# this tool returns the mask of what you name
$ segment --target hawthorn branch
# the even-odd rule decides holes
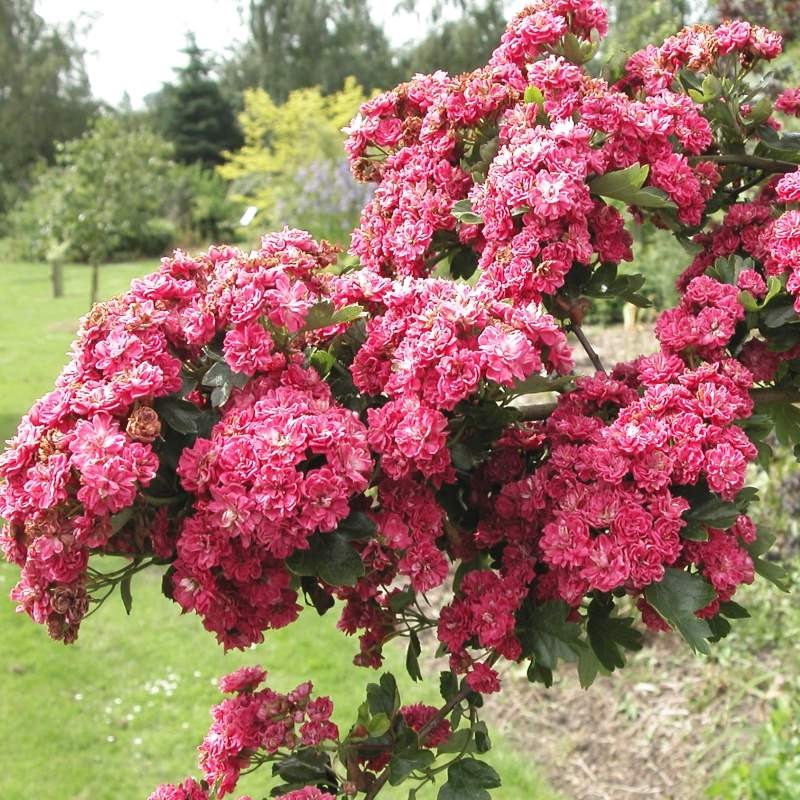
[[[770,173],[782,173],[793,172],[798,168],[798,164],[785,161],[750,155],[743,153],[737,154],[703,155],[688,158],[691,164],[696,164],[703,161],[708,161],[723,165],[736,165],[748,167]]]
[[[591,362],[597,371],[605,373],[606,371],[599,356],[592,346],[581,327],[578,323],[573,322],[568,325],[568,330],[574,333],[588,356]]]
[[[439,709],[436,713],[418,732],[418,739],[421,743],[427,735],[436,728],[436,726],[446,718],[454,708],[467,698],[473,691],[465,682],[463,687]],[[385,785],[389,777],[389,765],[376,778],[365,796],[364,800],[374,800]],[[484,662],[491,667],[498,659],[497,654],[493,654]]]
[[[754,388],[749,392],[755,402],[766,403],[783,403],[800,404],[800,390],[765,388]],[[547,419],[557,408],[557,402],[550,402],[521,405],[514,406],[519,412],[522,419],[528,421],[539,421]]]

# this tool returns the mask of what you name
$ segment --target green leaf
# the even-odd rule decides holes
[[[776,539],[776,534],[770,529],[760,526],[757,528],[757,538],[752,542],[746,545],[746,548],[752,557],[756,557],[761,556],[767,553],[774,543]]]
[[[645,599],[662,617],[667,623],[676,628],[695,651],[708,653],[709,649],[707,639],[713,634],[707,622],[695,616],[695,612],[707,606],[716,596],[712,587],[701,575],[674,568],[667,568],[663,579],[659,582],[648,586],[645,592]]]
[[[739,604],[733,601],[727,601],[720,604],[720,612],[726,617],[730,619],[739,619],[750,618],[750,612]]]
[[[460,222],[467,225],[478,224],[482,224],[484,221],[482,217],[473,211],[471,203],[469,199],[465,198],[455,203],[452,208],[451,213],[454,218]]]
[[[222,361],[217,361],[207,370],[203,377],[201,382],[204,387],[222,387],[227,383],[231,383],[238,388],[242,388],[249,381],[249,376],[239,373],[234,372],[226,362]]]
[[[365,573],[364,566],[358,553],[350,543],[347,537],[335,531],[331,533],[317,533],[308,539],[309,549],[297,551],[286,560],[286,564],[293,573],[302,576],[316,576],[332,586],[353,586]]]
[[[219,408],[225,405],[230,397],[233,389],[233,384],[229,382],[213,389],[210,396],[210,400],[212,407]]]
[[[709,537],[708,529],[695,522],[689,522],[680,532],[680,536],[685,540],[700,542],[708,541]]]
[[[595,599],[590,604],[587,625],[587,631],[590,645],[600,663],[609,672],[625,666],[624,650],[637,651],[642,648],[643,640],[641,632],[632,627],[634,621],[632,617],[612,617],[613,605],[602,603]]]
[[[389,766],[389,783],[394,786],[399,785],[414,771],[427,769],[435,759],[434,753],[426,749],[412,749],[393,753]]]
[[[400,706],[400,697],[396,682],[391,673],[383,673],[378,684],[373,683],[367,685],[367,701],[369,709],[372,715],[385,714],[392,719]]]
[[[759,404],[759,410],[766,414],[771,420],[774,427],[775,434],[779,442],[786,447],[791,447],[800,442],[800,409],[789,403],[771,403],[769,404]]]
[[[760,315],[760,319],[767,328],[779,328],[789,323],[800,321],[793,305],[793,300],[790,296],[778,298],[763,309]]]
[[[462,472],[469,472],[475,466],[476,461],[470,448],[464,441],[459,441],[449,447],[451,455],[452,462],[456,469]]]
[[[304,748],[296,751],[290,756],[274,764],[272,768],[273,775],[277,775],[289,783],[295,785],[316,785],[321,784],[336,785],[336,777],[331,768],[330,759],[327,754],[314,748]]]
[[[421,681],[423,677],[420,668],[418,658],[421,652],[421,645],[417,634],[413,629],[410,633],[410,639],[406,655],[406,670],[413,681]]]
[[[203,413],[202,409],[187,401],[174,396],[164,397],[155,401],[154,406],[162,421],[178,433],[189,435],[197,435],[199,430],[199,422]]]
[[[457,694],[459,689],[458,685],[458,681],[455,675],[450,670],[445,670],[440,673],[440,693],[443,699],[448,702]]]
[[[500,778],[495,770],[486,763],[473,758],[466,758],[448,766],[448,781],[441,787],[437,796],[438,800],[490,800],[488,789],[497,788],[502,784]]]
[[[699,523],[713,528],[726,529],[735,523],[741,512],[736,503],[723,501],[719,498],[713,495],[709,499],[690,509],[685,518],[690,522]],[[685,534],[684,538],[691,538]]]
[[[533,85],[530,85],[525,88],[523,99],[526,104],[535,103],[541,105],[544,101],[544,96],[541,90],[537,87]]]
[[[537,665],[550,670],[555,669],[558,658],[575,662],[586,645],[580,638],[580,627],[576,624],[566,621],[571,608],[567,604],[560,601],[550,601],[536,606],[529,602],[524,605],[518,614],[517,636],[522,646],[522,657],[534,656]]]
[[[787,593],[791,591],[791,584],[788,575],[783,567],[775,563],[759,557],[754,557],[753,560],[754,569],[757,574],[769,581],[779,589]]]
[[[463,752],[469,752],[468,748],[470,744],[472,736],[472,730],[466,727],[453,732],[447,740],[437,747],[437,752],[439,755],[444,754],[450,754]]]
[[[453,277],[467,280],[474,274],[478,266],[478,255],[472,248],[466,247],[462,247],[455,252],[450,263],[450,272]]]
[[[593,194],[619,200],[628,203],[632,202],[632,198],[643,186],[649,174],[649,166],[635,164],[627,168],[606,173],[593,179],[589,183],[590,190]]]
[[[532,683],[542,683],[546,688],[550,688],[553,684],[553,670],[546,668],[537,663],[532,661],[527,670],[527,679]],[[585,648],[588,652],[592,652],[589,648]],[[580,664],[580,656],[579,661]]]
[[[549,392],[561,392],[572,386],[575,380],[574,376],[564,376],[552,377],[533,374],[524,379],[515,383],[512,390],[513,394],[522,395]]]
[[[578,659],[578,675],[581,688],[587,689],[593,684],[600,670],[600,663],[593,649],[591,648],[585,648],[581,653]]]
[[[302,333],[356,320],[364,314],[363,308],[357,304],[347,305],[337,310],[331,301],[324,300],[316,303],[309,309],[304,326],[298,332]]]
[[[347,518],[340,522],[335,531],[351,540],[358,540],[368,538],[375,532],[377,527],[375,523],[366,513],[359,511],[353,511]]]
[[[398,612],[406,608],[412,604],[416,598],[416,594],[412,587],[410,586],[401,591],[390,595],[388,600],[390,609],[394,612]]]
[[[127,572],[120,581],[120,595],[127,615],[131,614],[133,598],[132,600],[131,586],[132,572]]]
[[[382,736],[389,731],[391,724],[391,718],[385,713],[379,713],[369,718],[365,725],[365,726],[370,737],[377,738]]]
[[[641,189],[633,193],[629,202],[633,205],[644,208],[664,208],[677,209],[677,205],[670,198],[666,192],[656,187],[649,186]]]

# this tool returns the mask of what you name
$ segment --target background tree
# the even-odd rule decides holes
[[[349,123],[367,96],[354,78],[348,78],[341,91],[325,96],[318,87],[293,90],[284,103],[278,104],[263,88],[244,91],[244,109],[239,118],[245,141],[243,147],[230,155],[229,160],[218,169],[219,175],[232,182],[234,199],[257,207],[259,227],[281,226],[289,215],[295,224],[306,225],[316,233],[334,236],[338,231],[320,230],[320,219],[315,205],[298,217],[291,216],[298,211],[297,204],[314,184],[313,193],[323,200],[345,198],[348,188],[356,186],[352,177],[347,177],[346,190],[339,179],[337,167],[345,162],[342,157],[343,136],[341,129]],[[341,222],[335,226],[340,231],[353,225],[365,198],[362,191],[353,203],[347,203]]]
[[[419,41],[408,48],[401,58],[404,73],[412,74],[416,72],[428,73],[440,69],[456,74],[474,69],[481,64],[485,64],[503,32],[507,21],[506,4],[501,0],[488,0],[468,9],[458,18],[441,22]]]
[[[352,75],[368,90],[384,87],[396,82],[400,76],[384,31],[371,19],[369,0],[250,0],[246,13],[251,37],[245,48],[225,65],[225,80],[228,85],[239,91],[256,86],[265,89],[276,102],[283,102],[292,90],[318,85],[325,95],[342,88],[346,77]]]
[[[161,249],[170,242],[161,243],[160,217],[167,193],[172,148],[165,140],[142,126],[127,126],[122,118],[100,117],[85,135],[61,146],[54,166],[40,173],[26,202],[15,215],[15,223],[28,237],[31,254],[46,258],[52,254],[88,262],[92,268],[91,303],[97,301],[99,281],[99,265],[121,252],[140,251],[155,239],[155,249]]]
[[[698,11],[697,5],[688,0],[654,0],[644,3],[639,0],[609,0],[608,5],[611,32],[603,42],[597,58],[598,62],[614,77],[619,73],[630,55],[649,44],[661,42],[690,22],[690,13]]]
[[[97,110],[97,104],[93,101],[84,65],[84,53],[75,42],[72,30],[58,30],[50,26],[35,12],[33,0],[0,0],[0,213],[8,207],[12,198],[25,186],[33,165],[39,159],[53,160],[56,142],[79,136],[85,129],[88,121]]]
[[[185,164],[200,163],[209,168],[221,162],[223,151],[236,149],[242,143],[232,106],[223,93],[218,82],[212,75],[212,67],[203,50],[199,47],[193,34],[188,34],[186,47],[183,51],[188,57],[187,65],[177,70],[178,80],[173,84],[165,84],[161,91],[150,100],[154,120],[160,131],[174,145],[176,161]]]

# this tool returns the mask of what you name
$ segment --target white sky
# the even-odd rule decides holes
[[[75,23],[83,32],[79,40],[88,49],[86,63],[94,94],[112,104],[118,104],[126,90],[134,106],[140,106],[145,95],[158,90],[163,82],[172,80],[174,67],[182,65],[186,57],[179,51],[184,47],[186,31],[194,31],[200,46],[213,52],[223,53],[244,37],[245,30],[235,0],[110,0],[36,0],[37,11],[50,24]],[[392,43],[399,44],[414,38],[421,26],[415,16],[403,15],[385,26]],[[376,21],[388,23],[396,0],[371,0]]]

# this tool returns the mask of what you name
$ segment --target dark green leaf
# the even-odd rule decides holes
[[[410,639],[406,655],[406,670],[413,681],[418,681],[422,680],[422,675],[419,664],[418,657],[421,652],[421,645],[417,634],[413,629],[410,633]]]
[[[523,657],[534,656],[536,664],[550,670],[554,669],[559,658],[569,661],[576,661],[586,645],[580,638],[580,627],[576,624],[566,621],[571,608],[567,604],[559,601],[551,601],[537,605],[528,602],[523,606],[518,615],[517,636],[522,646]]]
[[[589,648],[585,648],[581,653],[578,659],[578,674],[580,686],[585,689],[589,688],[595,680],[600,669],[600,663],[593,649]]]
[[[770,417],[773,423],[775,434],[779,442],[786,447],[790,447],[800,442],[800,409],[789,403],[776,403],[772,404],[760,404],[758,409]]]
[[[472,730],[466,727],[452,733],[448,739],[437,748],[437,754],[448,754],[464,752],[468,752],[468,748],[472,737]]]
[[[552,670],[544,667],[539,664],[532,661],[527,671],[527,679],[532,683],[542,683],[546,688],[550,688],[553,684],[553,674]],[[585,649],[591,652],[588,648]]]
[[[389,673],[385,673],[381,676],[379,684],[372,683],[367,686],[367,700],[370,711],[372,715],[385,714],[392,719],[400,706],[400,697],[394,677]]]
[[[726,617],[730,619],[741,619],[748,618],[752,615],[744,607],[733,601],[728,601],[720,604],[720,612]]]
[[[124,608],[127,614],[130,615],[132,608],[132,601],[131,585],[132,573],[127,571],[120,582],[120,593]]]
[[[336,532],[345,536],[351,540],[358,540],[367,538],[375,532],[376,528],[376,524],[366,513],[359,511],[354,511],[345,519],[339,523]]]
[[[393,753],[389,766],[389,784],[396,786],[403,782],[411,773],[417,770],[424,770],[430,766],[436,758],[432,751],[424,749],[418,749],[414,750],[406,750],[399,752]]]
[[[450,671],[445,670],[440,673],[440,693],[443,699],[448,703],[458,692],[458,681],[455,675]]]
[[[463,247],[455,252],[450,263],[450,271],[452,276],[456,278],[469,279],[475,272],[478,266],[478,254],[471,248]]]
[[[272,768],[273,775],[277,775],[289,783],[295,785],[315,785],[319,784],[336,785],[336,779],[331,767],[329,755],[314,748],[306,748],[298,750],[290,756],[274,764]]]
[[[501,784],[500,777],[494,769],[485,763],[473,758],[465,758],[449,766],[447,771],[448,780],[441,788],[438,794],[438,800],[490,800],[490,795],[487,789],[498,788]]]
[[[333,586],[352,586],[365,573],[363,564],[358,553],[349,542],[347,537],[336,532],[314,534],[309,540],[309,549],[294,552],[285,562],[291,571],[300,576],[316,576]]]
[[[227,363],[223,361],[219,361],[214,363],[206,372],[202,380],[202,385],[206,387],[221,387],[228,383],[230,383],[241,389],[249,380],[249,376],[239,373],[234,372]]]
[[[347,305],[337,310],[331,301],[321,301],[316,303],[309,309],[304,326],[300,332],[306,332],[356,320],[363,315],[364,311],[362,307],[357,304]]]
[[[624,650],[637,651],[641,649],[643,641],[641,632],[632,627],[634,620],[630,617],[612,617],[613,605],[602,603],[595,599],[590,605],[587,626],[587,631],[590,645],[603,667],[609,671],[625,666]]]
[[[768,561],[759,557],[754,557],[753,562],[754,568],[756,573],[770,582],[783,592],[789,592],[792,588],[787,574],[784,568],[774,562]]]
[[[701,575],[674,568],[666,568],[664,577],[660,582],[650,585],[645,591],[645,598],[667,623],[675,627],[694,650],[705,653],[709,652],[707,640],[712,634],[708,623],[695,616],[695,612],[707,606],[716,597],[712,587]]]
[[[725,529],[734,524],[741,512],[736,503],[723,501],[717,497],[712,495],[709,499],[694,507],[687,513],[686,520],[715,528]]]
[[[203,413],[201,409],[189,402],[174,396],[164,397],[155,401],[154,406],[162,421],[176,432],[188,435],[198,435],[198,425],[200,418]]]

